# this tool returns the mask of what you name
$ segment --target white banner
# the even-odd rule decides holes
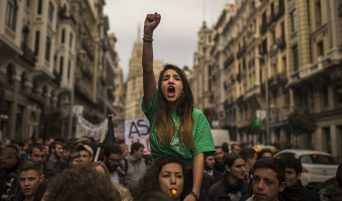
[[[144,118],[140,118],[142,119],[126,120],[125,121],[125,142],[128,146],[130,152],[130,148],[133,143],[138,142],[144,145],[145,146],[144,153],[145,155],[149,155],[151,154],[149,140],[149,121]]]
[[[78,116],[77,120],[76,129],[76,137],[78,138],[86,136],[89,137],[93,137],[94,139],[99,141],[106,135],[108,127],[108,120],[107,118],[101,123],[97,125],[95,125],[91,123],[81,116]]]

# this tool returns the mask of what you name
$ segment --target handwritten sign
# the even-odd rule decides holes
[[[130,151],[130,149],[131,145],[136,142],[138,142],[144,145],[145,146],[144,153],[145,155],[149,155],[151,154],[149,142],[149,123],[147,119],[143,118],[140,119],[129,120],[125,120],[125,142],[128,146]]]

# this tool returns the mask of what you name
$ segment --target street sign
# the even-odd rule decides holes
[[[256,117],[260,120],[264,120],[266,117],[266,111],[264,110],[257,110],[256,113]]]

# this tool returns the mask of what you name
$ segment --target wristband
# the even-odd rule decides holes
[[[193,190],[190,192],[190,196],[191,195],[196,199],[194,200],[199,201],[199,197]]]
[[[144,35],[142,39],[143,39],[144,42],[152,42],[153,40],[154,39],[150,36],[148,36]]]

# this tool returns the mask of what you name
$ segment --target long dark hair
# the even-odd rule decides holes
[[[156,191],[161,191],[160,185],[159,182],[159,175],[164,165],[172,163],[176,163],[180,165],[182,169],[184,177],[184,184],[186,181],[186,175],[185,166],[183,162],[179,159],[171,156],[167,156],[159,159],[154,162],[151,166],[149,166],[144,175],[139,181],[132,193],[135,201],[145,194],[149,192]]]
[[[183,70],[178,67],[173,65],[167,64],[160,73],[158,83],[158,103],[155,124],[156,129],[159,140],[164,146],[169,146],[177,128],[175,128],[171,118],[169,114],[171,109],[169,106],[168,102],[162,93],[161,89],[162,77],[166,70],[172,69],[176,71],[179,75],[183,84],[183,91],[176,109],[176,113],[180,116],[180,124],[178,130],[180,134],[180,141],[185,144],[188,148],[192,149],[194,148],[194,144],[192,135],[193,121],[192,113],[194,108],[194,99],[190,85],[188,80]]]

